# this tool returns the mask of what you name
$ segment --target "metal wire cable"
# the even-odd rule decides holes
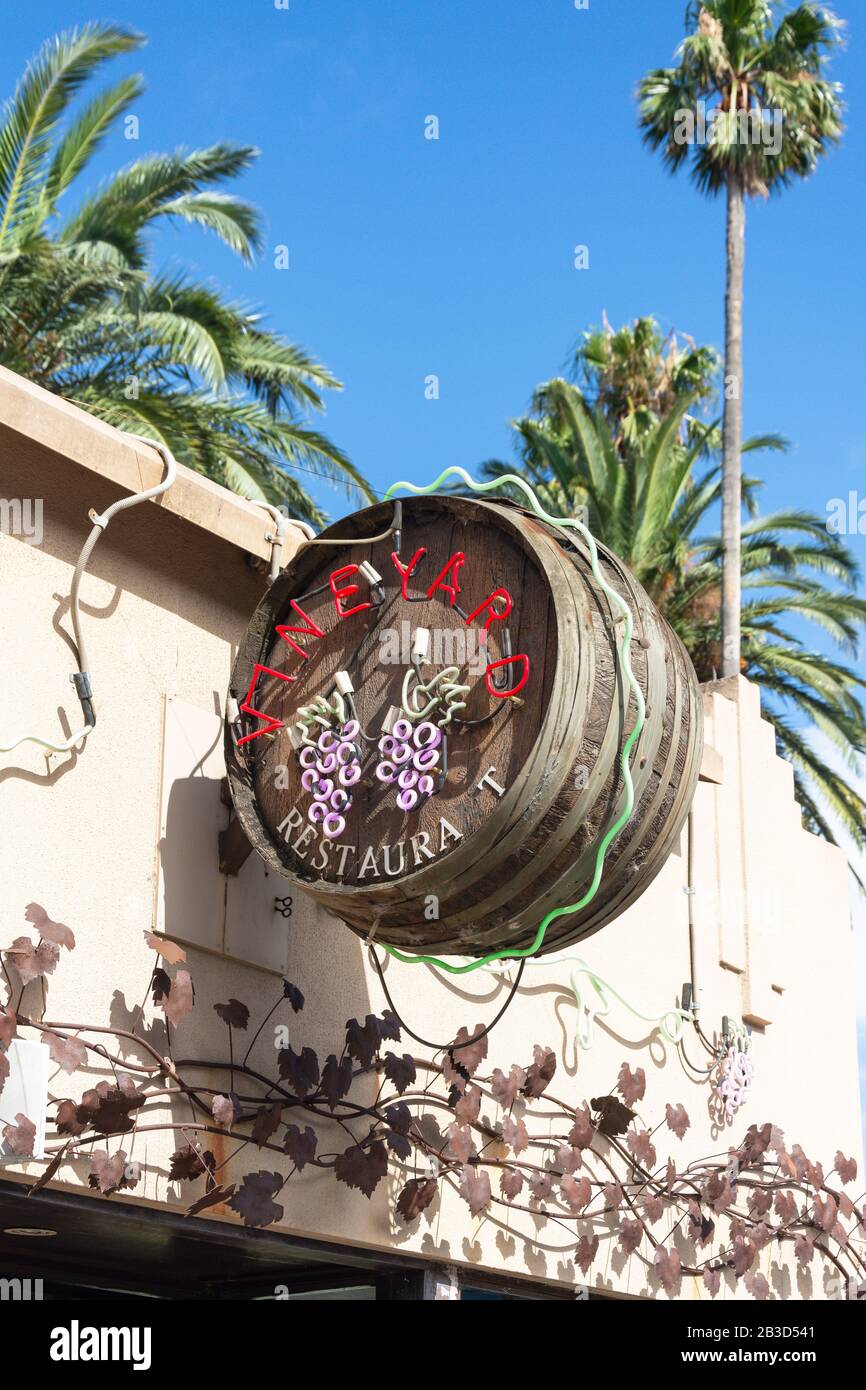
[[[369,950],[370,957],[380,981],[388,1006],[397,1018],[401,1028],[416,1042],[435,1051],[456,1052],[477,1042],[487,1036],[501,1019],[514,999],[522,977],[526,962],[521,960],[515,977],[506,1000],[491,1022],[479,1033],[470,1038],[464,1043],[437,1043],[421,1037],[408,1027],[395,1005],[384,976],[380,961],[371,943]]]

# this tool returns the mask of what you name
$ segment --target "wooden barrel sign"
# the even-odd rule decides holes
[[[245,633],[232,674],[226,731],[227,766],[235,810],[255,851],[358,933],[411,952],[479,956],[496,949],[527,948],[548,910],[579,901],[592,877],[597,845],[625,804],[620,755],[637,710],[618,655],[623,629],[618,609],[593,578],[588,550],[580,538],[509,502],[432,495],[379,504],[337,522],[301,551],[272,584]],[[610,551],[598,546],[602,574],[633,613],[632,668],[646,700],[646,720],[630,760],[635,790],[634,813],[610,845],[598,894],[581,911],[553,920],[541,949],[557,950],[599,929],[633,904],[659,871],[677,840],[695,791],[702,751],[701,697],[690,657],[635,579]]]

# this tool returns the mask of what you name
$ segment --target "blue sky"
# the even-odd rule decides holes
[[[229,140],[258,146],[262,157],[237,186],[265,212],[267,250],[255,267],[247,269],[204,233],[164,231],[158,259],[213,278],[238,298],[266,308],[270,326],[315,351],[347,385],[330,400],[324,426],[379,491],[401,476],[427,482],[449,463],[473,469],[486,457],[509,454],[508,420],[524,410],[536,383],[562,371],[579,332],[607,316],[615,325],[642,313],[717,346],[723,331],[724,206],[700,197],[683,174],[673,179],[643,146],[635,123],[634,87],[647,68],[668,63],[682,34],[683,0],[591,0],[585,10],[568,0],[500,0],[494,5],[452,0],[290,0],[283,10],[271,0],[111,0],[47,0],[27,7],[5,0],[0,92],[9,93],[26,58],[54,31],[95,18],[118,20],[149,36],[146,49],[114,70],[142,70],[147,79],[137,143],[114,134],[93,166],[91,178],[152,150]],[[848,133],[811,180],[766,203],[751,202],[747,220],[744,417],[746,432],[780,431],[792,439],[792,453],[763,459],[764,507],[797,506],[824,514],[829,499],[863,487],[864,168],[864,7],[840,0],[835,9],[847,23],[847,50],[835,58],[831,75],[845,85]],[[334,516],[346,509],[345,500],[307,480]],[[589,269],[573,268],[575,245],[589,246]],[[290,269],[274,268],[274,247],[289,248]],[[425,377],[439,377],[439,400],[425,399]],[[424,139],[425,117],[439,120],[439,140]],[[866,537],[851,537],[857,556],[866,566]]]

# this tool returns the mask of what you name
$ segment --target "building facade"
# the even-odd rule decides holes
[[[116,516],[101,538],[80,588],[97,724],[84,743],[58,754],[27,742],[0,757],[3,810],[3,946],[60,922],[74,934],[74,950],[60,939],[57,965],[25,982],[7,953],[8,1003],[40,1028],[19,1027],[20,1038],[55,1040],[48,1084],[47,1154],[71,1142],[48,1187],[24,1198],[47,1164],[5,1151],[0,1176],[2,1229],[51,1228],[53,1237],[3,1234],[0,1274],[85,1290],[215,1297],[457,1297],[820,1298],[848,1296],[848,1264],[823,1257],[820,1220],[814,1259],[797,1258],[795,1241],[758,1238],[747,1282],[724,1269],[715,1294],[695,1270],[730,1239],[723,1198],[709,1237],[677,1212],[645,1210],[648,1184],[628,1212],[581,1202],[577,1182],[633,1184],[638,1170],[691,1169],[696,1194],[707,1179],[706,1157],[734,1153],[742,1198],[766,1173],[774,1148],[750,1167],[740,1148],[749,1126],[779,1126],[798,1203],[843,1187],[836,1152],[862,1166],[847,871],[842,852],[802,829],[789,764],[779,759],[754,686],[738,678],[703,686],[705,752],[691,816],[663,870],[636,904],[573,951],[531,964],[469,1077],[406,1036],[382,1039],[376,1056],[420,1057],[412,1083],[362,1064],[363,1042],[345,1049],[346,1021],[381,1017],[388,1004],[365,941],[253,855],[238,855],[224,783],[223,710],[233,655],[268,582],[274,520],[262,509],[183,469],[168,492]],[[3,664],[1,744],[28,730],[60,742],[82,719],[69,677],[68,600],[73,570],[89,526],[87,515],[160,480],[157,454],[5,371],[0,372],[0,575]],[[384,974],[398,1014],[420,1037],[447,1041],[495,1017],[513,982],[513,969],[454,977],[389,960]],[[560,1149],[583,1147],[567,1134],[584,1104],[613,1094],[638,1115],[633,1132],[652,1136],[631,1149],[626,1131],[601,1137],[570,1173]],[[139,1088],[118,1132],[54,1128],[59,1102],[78,1107],[98,1083]],[[732,1114],[712,1086],[716,1048],[749,1032],[752,1085]],[[425,1140],[422,1152],[399,1139],[406,1116],[393,1116],[381,1174],[363,1142],[389,1079]],[[316,1096],[328,1056],[357,1073],[333,1108],[322,1099],[303,1112],[294,1101]],[[203,1151],[225,1199],[183,1215],[206,1192],[207,1174],[178,1177],[185,1145],[187,1173]],[[474,1081],[501,1071],[500,1096],[513,1065],[525,1072],[505,1107]],[[553,1054],[554,1076],[535,1097],[525,1095],[525,1073]],[[533,1153],[521,1193],[508,1201],[499,1184]],[[623,1219],[642,1223],[638,1247],[629,1255],[621,1237]],[[474,1191],[481,1158],[493,1163],[491,1192]],[[156,967],[174,989],[177,1019],[166,1031],[165,985]],[[304,539],[290,526],[279,560],[285,564]],[[278,1112],[249,1137],[264,1095]],[[700,1031],[673,1011],[698,999]],[[159,959],[144,933],[182,948]],[[684,1107],[689,1127],[665,1123],[666,1107]],[[190,975],[195,1003],[185,1007],[179,971]],[[531,1150],[502,1121],[530,1126]],[[307,1126],[315,1135],[315,1162],[303,1160]],[[617,1087],[623,1064],[644,1079]],[[202,1108],[224,1098],[223,1124]],[[80,1064],[64,1040],[90,1044]],[[741,1244],[762,1220],[754,1205]],[[814,1172],[797,1171],[796,1143]],[[316,1053],[305,1083],[303,1049]],[[193,1076],[195,1099],[177,1083]]]

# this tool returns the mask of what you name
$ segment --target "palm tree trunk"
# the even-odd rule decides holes
[[[733,173],[728,176],[727,199],[724,398],[723,429],[722,534],[724,551],[722,593],[722,676],[740,673],[741,573],[741,506],[742,492],[741,469],[742,415],[742,326],[745,214],[744,190],[739,178]]]

